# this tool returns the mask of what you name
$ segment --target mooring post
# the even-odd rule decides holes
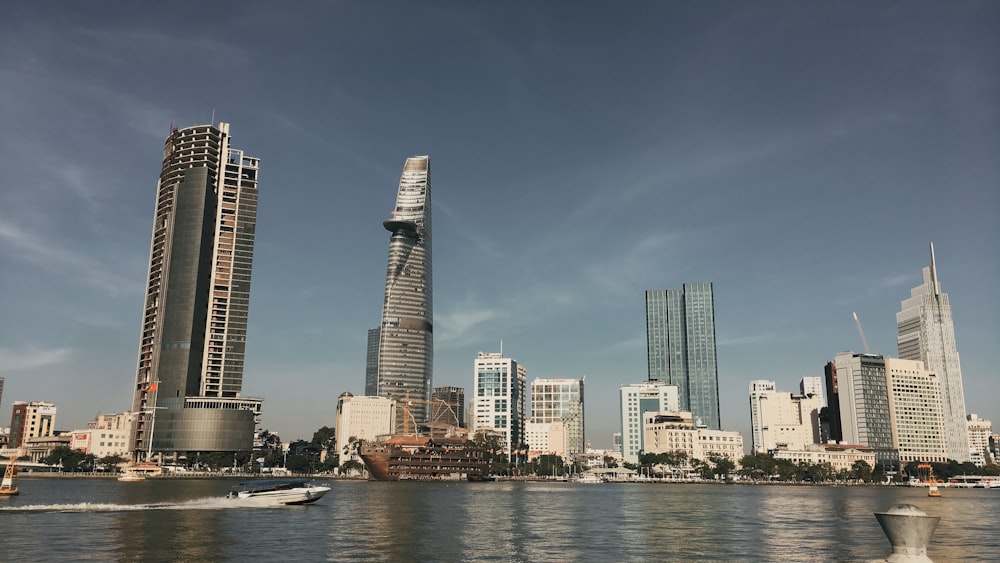
[[[907,504],[900,504],[894,506],[884,513],[875,513],[875,517],[892,545],[893,552],[885,561],[896,563],[928,563],[933,561],[927,556],[927,547],[941,517],[928,516],[923,510],[913,505]]]

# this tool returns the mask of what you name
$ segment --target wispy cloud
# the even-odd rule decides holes
[[[134,290],[134,280],[124,280],[110,272],[107,266],[82,253],[74,252],[26,231],[10,220],[0,218],[0,244],[5,244],[14,250],[23,260],[39,267],[56,273],[73,275],[80,280],[113,294],[117,294]]]
[[[450,311],[435,316],[435,324],[436,330],[435,343],[447,348],[464,345],[479,339],[479,327],[488,322],[497,320],[501,315],[498,310],[485,307],[468,301],[453,307]]]
[[[890,289],[903,286],[912,279],[910,275],[902,274],[882,278],[879,283],[880,287],[884,289]]]
[[[0,365],[7,371],[28,370],[41,367],[60,364],[68,360],[73,353],[73,349],[68,348],[40,349],[34,346],[29,346],[22,349],[15,350],[10,348],[0,347]]]
[[[761,333],[759,334],[745,335],[720,339],[718,340],[717,345],[720,347],[741,346],[754,345],[775,340],[775,335],[771,333]]]

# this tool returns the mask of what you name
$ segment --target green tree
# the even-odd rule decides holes
[[[126,458],[119,455],[112,455],[108,456],[105,456],[97,460],[97,465],[101,466],[103,471],[108,472],[115,471],[123,463],[127,461]]]
[[[340,472],[345,475],[350,475],[354,474],[359,475],[364,471],[364,466],[361,462],[354,460],[349,460],[342,463],[339,467]]]
[[[730,475],[735,469],[735,463],[728,457],[722,454],[716,452],[712,452],[708,454],[709,461],[713,467],[713,473],[716,478],[720,477],[727,481],[730,479]]]
[[[46,457],[42,458],[41,462],[50,465],[59,466],[63,472],[76,472],[92,470],[94,466],[95,458],[94,454],[87,454],[79,450],[72,449],[67,446],[59,446],[54,448]]]
[[[872,482],[873,471],[872,467],[865,460],[857,460],[852,465],[850,473],[851,477],[866,483]]]

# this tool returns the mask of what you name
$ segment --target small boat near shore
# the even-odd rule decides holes
[[[313,503],[321,499],[326,493],[330,491],[330,487],[311,484],[308,479],[274,479],[243,482],[233,488],[226,497],[232,499],[259,499],[286,505],[299,505]]]

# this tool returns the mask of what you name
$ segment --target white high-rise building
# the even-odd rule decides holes
[[[942,433],[943,419],[939,378],[936,374],[926,369],[922,361],[885,358],[885,366],[889,395],[889,407],[892,423],[893,446],[898,450],[900,461],[904,463],[913,461],[932,462],[946,462],[944,438]]]
[[[819,412],[822,407],[820,395],[812,394],[799,395],[788,392],[777,391],[774,381],[754,380],[749,386],[751,409],[753,452],[766,453],[780,447],[798,449],[806,445],[819,442]]]
[[[898,331],[898,355],[902,359],[923,361],[928,370],[937,374],[940,379],[945,433],[945,445],[948,458],[961,462],[970,461],[967,432],[964,394],[959,355],[956,344],[954,328],[948,295],[940,291],[932,243],[931,248],[931,266],[923,269],[923,284],[911,290],[911,297],[902,302],[900,312],[896,315]]]
[[[566,446],[559,455],[572,456],[585,452],[584,399],[584,390],[585,378],[576,379],[564,378],[537,378],[531,382],[531,421],[544,424],[561,421],[566,437]],[[529,441],[529,446],[535,446]]]
[[[630,463],[638,463],[640,453],[644,453],[645,447],[644,417],[646,413],[654,412],[673,412],[680,411],[678,387],[662,382],[649,382],[644,383],[620,386],[620,408],[622,428],[622,456],[624,461]]]
[[[821,408],[827,406],[827,404],[823,388],[823,377],[819,376],[808,376],[802,378],[800,381],[800,393],[803,395],[816,395],[820,400],[820,404]]]
[[[487,353],[479,352],[474,363],[474,386],[472,435],[482,432],[499,436],[506,452],[510,454],[524,445],[525,439],[525,407],[526,373],[525,368],[512,358],[503,357],[503,353]]]
[[[54,436],[57,409],[52,403],[44,402],[36,402],[14,401],[12,411],[12,415],[10,427],[10,448],[22,448],[27,440],[33,438]]]
[[[995,463],[996,461],[990,454],[989,448],[992,431],[992,424],[990,420],[981,419],[974,413],[967,416],[967,430],[969,442],[970,455],[974,464],[981,467],[988,463]]]
[[[390,398],[373,396],[354,396],[348,392],[340,394],[337,405],[335,425],[335,435],[336,451],[341,457],[341,462],[357,458],[351,448],[352,438],[356,440],[374,440],[381,436],[392,434],[395,427],[396,401]]]

